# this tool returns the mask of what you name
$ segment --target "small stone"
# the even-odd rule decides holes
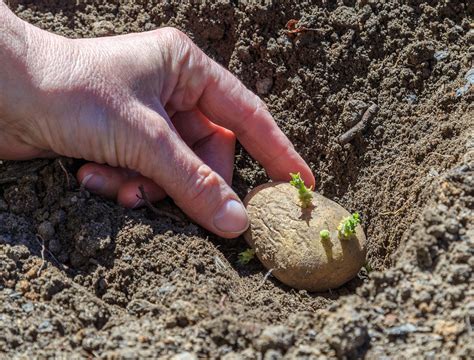
[[[31,302],[27,302],[23,304],[22,303],[21,307],[24,312],[29,313],[33,311],[34,310],[34,306]]]
[[[159,296],[163,296],[172,292],[175,291],[176,288],[177,287],[169,283],[165,283],[167,284],[163,284],[160,288],[159,287],[157,293]]]
[[[449,55],[449,54],[446,50],[435,51],[434,56],[435,60],[440,61],[447,58]]]
[[[405,99],[409,104],[413,104],[417,102],[418,98],[416,94],[410,94],[406,96]]]
[[[469,85],[470,84],[474,84],[474,68],[470,68],[472,69],[468,70],[465,76],[465,78]]]
[[[404,336],[410,333],[416,332],[418,329],[415,325],[411,324],[408,324],[410,323],[399,326],[390,328],[386,330],[386,333],[391,336]]]
[[[22,293],[18,292],[14,292],[10,294],[9,293],[9,297],[13,299],[20,299],[22,295]]]
[[[40,333],[49,333],[53,331],[53,327],[50,321],[48,320],[44,320],[43,322],[38,325],[37,331]]]

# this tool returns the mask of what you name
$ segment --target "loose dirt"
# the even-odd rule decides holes
[[[474,291],[473,284],[474,250],[474,90],[465,75],[473,68],[474,38],[472,2],[448,0],[440,2],[358,0],[295,2],[253,5],[237,2],[194,5],[142,0],[124,2],[68,1],[9,1],[16,14],[40,27],[70,37],[106,36],[175,25],[189,35],[205,52],[226,67],[266,101],[277,122],[310,165],[317,178],[317,190],[352,211],[360,212],[367,237],[368,263],[355,280],[329,293],[309,293],[284,287],[256,261],[241,267],[237,254],[247,248],[243,239],[231,241],[217,238],[187,220],[169,200],[157,205],[165,214],[159,217],[148,209],[131,211],[81,190],[73,177],[81,162],[69,159],[0,163],[0,358],[50,357],[275,359],[444,357],[473,358]],[[235,163],[234,186],[240,196],[268,180],[262,168],[239,146]],[[353,140],[342,146],[337,139],[358,122],[372,102],[380,109]],[[287,33],[286,23],[294,18],[297,22],[302,31]]]

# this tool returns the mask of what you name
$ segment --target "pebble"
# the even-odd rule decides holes
[[[455,95],[457,97],[459,97],[465,94],[469,91],[471,86],[474,85],[474,68],[470,68],[472,69],[468,70],[465,76],[466,84],[456,90]]]
[[[167,283],[163,285],[158,289],[157,294],[162,296],[172,292],[176,290],[176,286],[175,286],[171,284]]]
[[[472,69],[468,70],[465,76],[466,81],[470,84],[474,84],[474,68],[470,68]]]
[[[43,322],[39,324],[37,329],[39,333],[48,333],[53,331],[53,327],[50,321],[48,320],[44,320]]]
[[[413,94],[410,94],[405,97],[406,101],[410,104],[414,104],[418,99],[417,95]]]
[[[449,54],[446,50],[435,51],[434,56],[435,60],[440,61],[448,57],[449,55]]]
[[[416,332],[419,329],[414,325],[409,323],[403,325],[390,328],[386,330],[386,334],[393,336],[404,336],[410,333]]]
[[[22,303],[21,307],[24,312],[29,313],[33,311],[34,310],[34,306],[31,302],[27,302],[23,304]]]
[[[9,297],[15,299],[17,299],[21,298],[22,294],[23,293],[18,292],[14,292],[10,294],[9,293]]]

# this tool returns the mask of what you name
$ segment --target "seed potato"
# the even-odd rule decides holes
[[[312,205],[306,208],[302,208],[297,189],[286,182],[273,182],[259,186],[251,191],[244,200],[250,219],[250,227],[244,234],[244,238],[253,249],[260,260],[267,269],[272,269],[272,274],[286,285],[299,289],[304,289],[310,291],[323,291],[339,287],[356,275],[365,262],[366,254],[366,238],[361,226],[357,225],[355,234],[347,238],[340,238],[337,229],[342,220],[351,214],[337,203],[315,192],[313,194]],[[329,230],[330,236],[321,238],[321,230]]]

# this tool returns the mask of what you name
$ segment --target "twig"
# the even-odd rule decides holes
[[[274,269],[270,269],[265,275],[263,279],[259,285],[256,290],[259,290],[264,284],[268,279],[269,277],[272,273]]]
[[[41,272],[43,269],[45,265],[45,246],[44,239],[40,236],[42,235],[37,234],[36,236],[40,239],[41,239],[41,247],[42,245],[41,253],[42,261],[41,265],[37,271],[37,277],[40,277]]]
[[[70,180],[69,175],[61,160],[59,158],[58,162],[61,168],[65,174],[67,183],[68,190],[70,187]]]
[[[406,207],[409,203],[409,200],[411,200],[411,196],[401,207],[394,211],[381,212],[380,215],[383,216],[395,216],[399,214],[402,210],[406,208]]]
[[[140,196],[136,195],[139,199],[144,201],[145,205],[153,212],[158,216],[165,216],[170,218],[178,222],[183,222],[182,218],[166,210],[156,208],[156,207],[152,205],[144,189],[144,185],[139,185],[139,190],[141,194]]]
[[[224,307],[224,304],[227,298],[227,294],[223,294],[219,302],[219,306],[223,311]]]
[[[367,124],[378,111],[378,107],[376,104],[372,103],[367,109],[364,113],[360,121],[345,133],[339,137],[339,143],[342,145],[349,143],[355,136],[365,128]]]
[[[45,250],[49,255],[56,263],[60,268],[65,271],[68,270],[68,267],[59,261],[52,253],[44,244],[44,240],[38,233],[35,238],[35,239],[38,243],[38,244],[42,246],[42,250],[41,252],[43,260],[43,264],[45,260],[44,254]],[[39,241],[38,238],[42,240],[42,242]],[[38,270],[38,274],[40,271],[41,270]]]

